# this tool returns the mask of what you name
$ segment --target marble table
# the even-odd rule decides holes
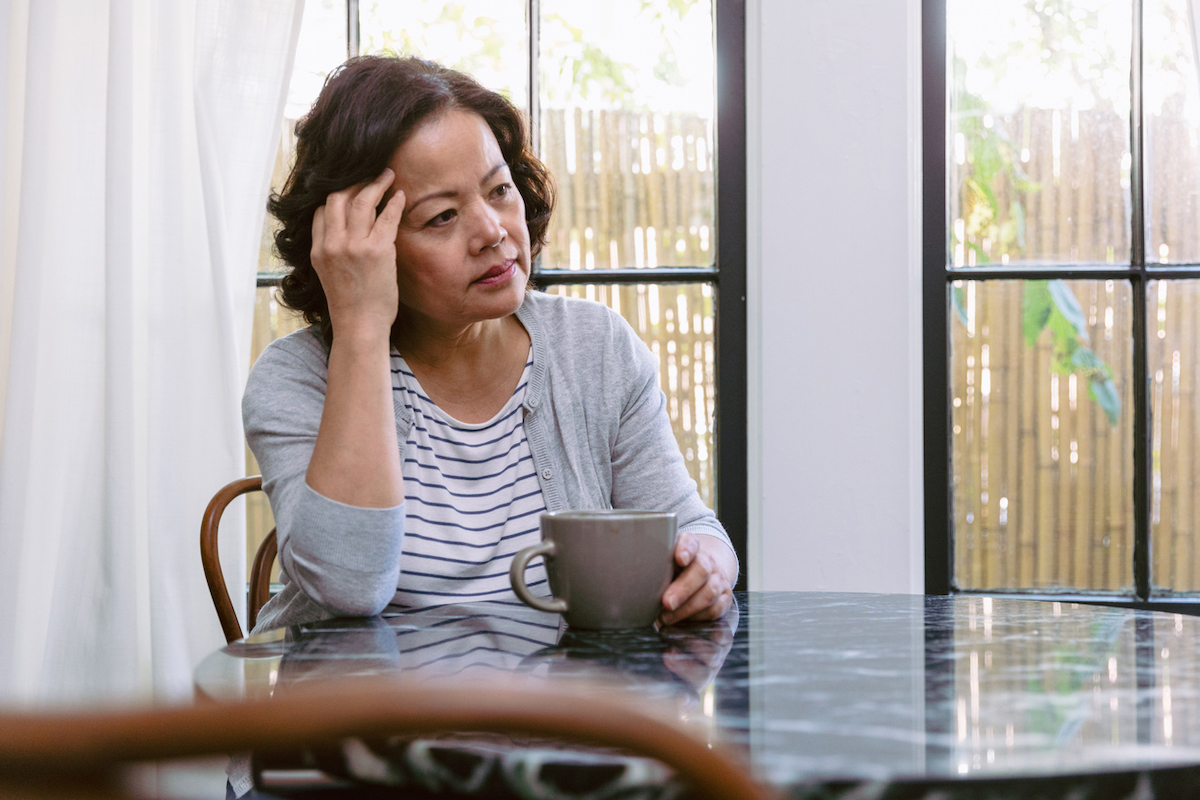
[[[1200,794],[1200,618],[1066,603],[969,596],[935,597],[897,595],[754,592],[737,595],[737,608],[718,623],[608,634],[568,631],[557,618],[516,604],[486,603],[440,607],[367,619],[327,621],[256,635],[222,648],[199,665],[194,676],[198,693],[217,699],[260,697],[309,680],[387,673],[474,676],[515,672],[550,680],[602,676],[675,709],[682,719],[743,754],[759,777],[800,797],[1003,797],[1150,798]]]

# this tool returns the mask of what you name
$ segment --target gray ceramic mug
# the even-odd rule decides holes
[[[624,510],[546,512],[541,518],[542,543],[522,550],[515,555],[509,572],[512,589],[523,602],[538,610],[562,614],[570,627],[593,630],[645,627],[652,625],[662,610],[661,599],[674,574],[673,554],[678,523],[674,513]],[[540,598],[531,594],[523,576],[530,559],[543,554],[553,598]]]

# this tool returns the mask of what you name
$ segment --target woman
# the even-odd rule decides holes
[[[386,606],[415,607],[475,599],[512,600],[506,572],[514,552],[540,540],[537,517],[546,510],[616,507],[666,509],[679,515],[678,574],[663,596],[662,624],[717,618],[729,608],[738,567],[728,536],[697,495],[672,435],[651,354],[621,318],[600,304],[526,291],[532,259],[542,244],[554,202],[550,176],[531,151],[521,115],[508,101],[463,74],[415,59],[354,58],[330,78],[310,113],[298,126],[297,161],[285,187],[268,205],[282,225],[275,243],[292,270],[282,283],[282,301],[305,315],[312,327],[275,342],[261,356],[250,375],[243,406],[247,438],[261,468],[278,527],[284,589],[261,611],[259,630],[323,617],[377,614]],[[529,585],[545,587],[544,566],[529,570]]]

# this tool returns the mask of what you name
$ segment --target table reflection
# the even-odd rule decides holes
[[[664,704],[711,739],[744,751],[760,778],[782,785],[831,785],[832,781],[954,783],[962,778],[1019,779],[1123,773],[1130,778],[1174,764],[1186,767],[1191,780],[1200,764],[1200,620],[1193,617],[1073,604],[958,595],[953,597],[767,592],[738,594],[738,608],[717,624],[615,633],[584,633],[566,629],[557,618],[516,604],[486,603],[440,607],[368,620],[330,621],[278,631],[230,645],[206,660],[196,672],[197,689],[214,697],[262,696],[301,682],[359,674],[401,673],[417,679],[518,674],[544,681],[597,680]]]
[[[411,680],[486,682],[490,679],[581,682],[581,691],[614,691],[633,696],[644,711],[676,717],[700,736],[716,742],[714,681],[734,642],[737,612],[717,622],[656,631],[582,632],[567,629],[557,616],[502,602],[437,607],[370,618],[332,620],[273,631],[229,645],[197,670],[197,688],[213,697],[282,695],[310,682],[396,675]],[[580,748],[542,739],[484,734],[395,736],[379,741],[348,740],[338,747],[244,757],[234,769],[240,775],[253,771],[260,789],[277,792],[302,784],[306,790],[349,786],[355,782],[409,787],[409,796],[479,796],[559,799],[577,795],[563,792],[568,785],[590,797],[675,798],[682,789],[660,763],[603,748]]]
[[[1059,602],[1040,603],[1019,616],[1008,605],[998,619],[995,600],[988,597],[961,598],[954,606],[953,711],[947,768],[962,774],[983,770],[1027,769],[1031,759],[1069,760],[1086,749],[1120,758],[1122,745],[1135,745],[1139,755],[1172,760],[1192,757],[1177,751],[1177,746],[1190,750],[1200,744],[1200,729],[1195,709],[1197,682],[1196,620],[1190,617]]]

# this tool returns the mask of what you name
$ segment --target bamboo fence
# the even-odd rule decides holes
[[[1051,333],[1044,331],[1032,347],[1025,342],[1022,323],[1023,281],[969,281],[969,268],[955,285],[964,291],[966,323],[954,316],[950,320],[954,555],[955,584],[963,588],[1071,588],[1087,590],[1129,590],[1133,583],[1132,287],[1128,281],[1069,280],[1086,319],[1088,343],[1112,370],[1122,408],[1115,425],[1089,395],[1085,376],[1054,374]],[[1000,223],[1008,222],[1012,198],[1025,205],[1026,247],[1017,253],[987,253],[991,261],[1055,263],[1129,261],[1128,160],[1122,165],[1128,126],[1113,113],[1035,110],[1008,117],[1009,133],[1029,157],[1021,165],[1036,186],[1023,194],[1003,179],[995,182]],[[1196,391],[1198,281],[1151,281],[1147,293],[1153,437],[1152,569],[1155,586],[1176,591],[1200,591],[1200,552],[1194,487],[1200,483]],[[1148,254],[1170,261],[1200,258],[1200,212],[1194,196],[1200,173],[1195,131],[1182,117],[1166,115],[1148,121]],[[953,253],[956,265],[970,266],[970,249]]]
[[[713,233],[714,193],[713,148],[709,121],[698,117],[676,114],[650,114],[621,111],[587,111],[542,110],[542,157],[558,182],[558,204],[541,259],[544,268],[571,269],[710,265],[715,251]]]
[[[710,265],[716,245],[712,228],[714,197],[712,139],[708,120],[683,115],[548,109],[542,111],[542,157],[557,181],[558,204],[541,258],[542,268],[572,269]],[[624,285],[551,286],[549,292],[600,301],[622,314],[659,360],[660,385],[666,396],[667,409],[688,469],[707,505],[716,503],[712,422],[715,412],[714,287],[707,284],[638,284]],[[258,289],[253,327],[252,362],[271,341],[304,326],[302,322],[275,301],[273,288]],[[247,498],[248,561],[274,523],[266,500],[260,492]],[[288,167],[287,148],[295,145],[285,133],[272,185],[280,185]],[[270,223],[264,231],[260,263],[267,269],[279,267],[270,251]],[[247,475],[259,470],[247,449]]]

